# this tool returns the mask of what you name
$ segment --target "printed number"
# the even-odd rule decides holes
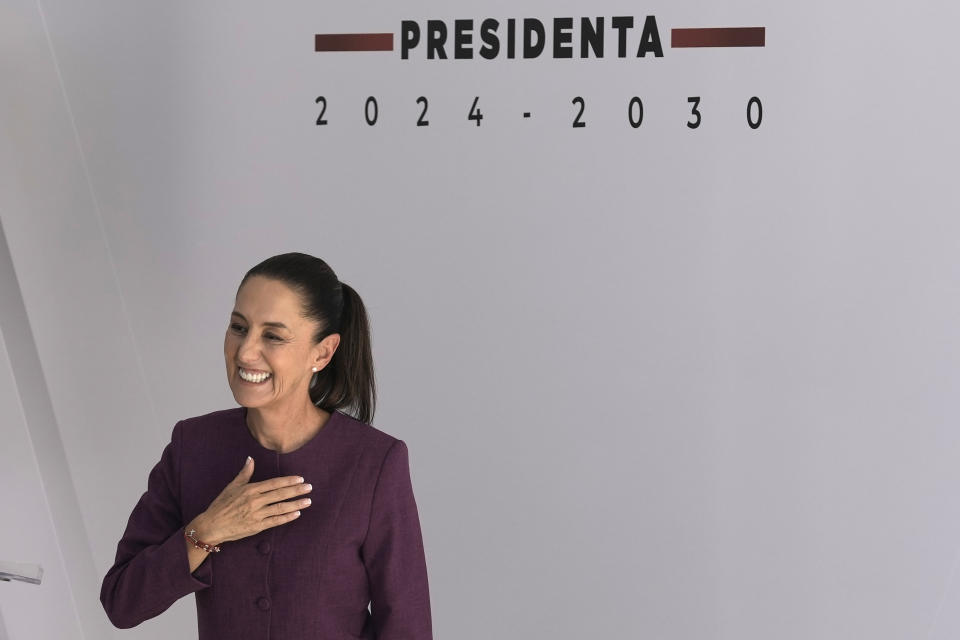
[[[372,96],[367,98],[364,111],[365,118],[368,125],[372,126],[376,124],[378,117],[378,105],[376,99]],[[371,105],[372,107],[372,116],[371,113]]]
[[[693,122],[687,122],[687,125],[690,129],[694,129],[698,128],[701,122],[701,114],[698,108],[700,101],[700,97],[699,96],[695,97],[688,97],[688,103],[691,103],[693,105],[691,109],[691,115],[695,116],[696,120]]]
[[[429,121],[425,119],[425,117],[428,107],[428,102],[427,97],[421,96],[416,100],[417,104],[422,104],[423,109],[417,121],[417,126],[429,126]]]
[[[318,96],[315,102],[318,104],[322,104],[322,108],[318,118],[315,125],[327,125],[328,121],[324,119],[324,116],[327,106],[326,98],[323,96]]]
[[[638,128],[642,124],[644,112],[642,100],[638,97],[633,97],[630,101],[628,107],[628,117],[630,124],[633,128]]]
[[[754,96],[748,101],[747,110],[747,121],[750,128],[755,130],[760,126],[762,119],[762,104],[758,97]],[[752,108],[755,103],[756,107],[756,119],[754,120],[752,116]]]
[[[580,108],[572,124],[572,128],[581,128],[586,126],[586,123],[581,120],[585,109],[585,102],[583,98],[578,96],[572,100],[572,104],[577,105],[579,102]]]
[[[483,116],[478,107],[478,101],[479,97],[477,96],[474,100],[471,106],[470,111],[468,114],[468,120],[474,120],[477,126],[479,127],[484,116]]]

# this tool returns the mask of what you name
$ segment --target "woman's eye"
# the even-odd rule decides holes
[[[245,333],[247,329],[241,325],[235,323],[230,324],[230,329],[235,332],[239,334]],[[263,335],[269,340],[277,342],[282,342],[283,338],[271,333],[267,333]]]

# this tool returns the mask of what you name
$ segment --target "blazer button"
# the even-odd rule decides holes
[[[271,546],[270,542],[266,540],[263,540],[258,543],[257,548],[260,554],[264,555],[268,555],[271,550]]]
[[[261,610],[266,611],[270,609],[271,603],[269,599],[265,597],[260,597],[257,601],[257,605]]]

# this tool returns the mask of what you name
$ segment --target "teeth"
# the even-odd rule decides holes
[[[262,382],[269,378],[271,374],[269,373],[249,373],[242,369],[238,369],[239,374],[242,379],[249,382],[258,383]]]

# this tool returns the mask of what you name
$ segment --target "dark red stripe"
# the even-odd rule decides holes
[[[671,47],[676,48],[707,47],[740,47],[765,46],[765,27],[746,27],[744,28],[683,28],[671,30]]]
[[[394,33],[359,33],[357,34],[315,34],[315,52],[341,51],[392,51]]]

